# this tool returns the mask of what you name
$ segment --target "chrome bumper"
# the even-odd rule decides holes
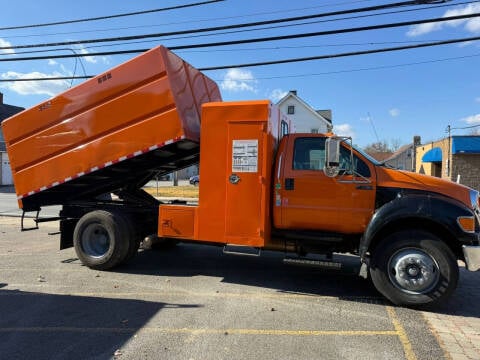
[[[476,271],[480,270],[480,246],[473,246],[463,245],[463,252],[467,268],[470,271]]]

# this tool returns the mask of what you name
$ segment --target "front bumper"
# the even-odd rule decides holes
[[[467,269],[470,271],[476,271],[480,270],[480,246],[475,246],[463,245],[463,252]]]

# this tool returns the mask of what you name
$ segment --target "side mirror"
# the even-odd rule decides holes
[[[340,170],[340,145],[341,139],[335,138],[327,138],[326,140],[325,147],[326,151],[325,152],[325,165],[323,170],[326,176],[330,177],[334,177],[338,175]]]

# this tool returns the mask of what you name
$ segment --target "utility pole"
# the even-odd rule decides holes
[[[446,174],[449,179],[451,177],[450,170],[450,164],[451,146],[451,127],[452,126],[448,125],[446,130],[448,134],[448,153],[446,161]]]

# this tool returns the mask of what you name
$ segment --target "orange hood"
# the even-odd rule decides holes
[[[396,170],[383,167],[377,167],[377,186],[384,187],[414,189],[428,191],[445,195],[460,201],[470,208],[471,208],[470,191],[471,189],[463,185],[455,183],[451,181],[442,179],[435,177],[400,170]]]

